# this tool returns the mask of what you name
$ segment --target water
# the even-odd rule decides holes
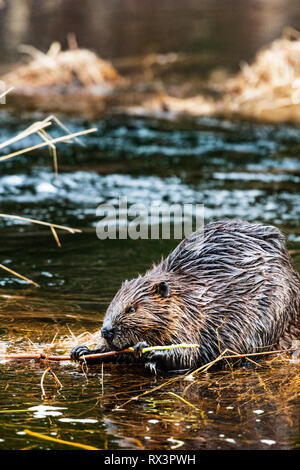
[[[173,79],[179,75],[184,79],[205,76],[217,67],[236,70],[241,60],[250,61],[259,48],[282,34],[282,30],[287,26],[299,28],[300,9],[298,0],[291,0],[271,2],[267,0],[252,0],[236,2],[235,0],[184,0],[163,0],[149,4],[148,0],[110,0],[88,0],[84,2],[71,0],[53,0],[45,2],[14,0],[8,0],[0,3],[0,37],[1,51],[0,68],[10,67],[22,57],[19,48],[20,44],[29,44],[43,51],[48,50],[51,42],[58,41],[66,48],[68,33],[74,33],[80,46],[95,50],[101,57],[111,60],[125,72],[129,69],[128,58],[137,57],[143,58],[151,54],[166,54],[171,53],[187,55],[189,59],[178,65],[172,71]],[[169,71],[168,65],[164,70],[164,80]]]
[[[0,163],[0,213],[14,214],[79,228],[83,233],[73,235],[59,231],[62,247],[58,248],[49,228],[0,217],[0,262],[40,284],[38,289],[0,269],[0,354],[5,351],[18,353],[51,349],[55,354],[67,354],[73,342],[72,336],[98,331],[108,304],[122,282],[144,272],[150,265],[168,254],[177,244],[176,240],[100,240],[96,237],[97,205],[104,203],[116,204],[119,196],[126,196],[129,203],[204,203],[206,222],[223,218],[237,218],[274,224],[284,232],[296,266],[300,273],[300,159],[300,128],[292,125],[268,125],[208,118],[154,119],[115,114],[93,121],[60,117],[73,132],[96,126],[99,132],[82,138],[86,146],[60,144],[58,148],[59,176],[55,177],[50,156],[46,149]],[[59,389],[49,372],[45,377],[43,398],[40,382],[48,364],[31,362],[0,362],[0,449],[77,449],[65,443],[53,442],[27,434],[28,430],[71,443],[91,446],[101,449],[299,449],[299,363],[277,359],[234,370],[211,371],[190,382],[175,374],[155,377],[134,366],[108,365],[90,368],[87,374],[72,362],[53,364],[52,368],[64,388]],[[51,43],[58,40],[66,48],[68,33],[74,32],[80,47],[90,48],[112,62],[124,77],[141,76],[148,82],[155,80],[156,91],[166,84],[168,92],[178,90],[188,96],[206,89],[206,78],[217,68],[230,72],[237,71],[241,60],[251,61],[259,48],[280,36],[285,25],[300,28],[299,0],[237,2],[232,0],[178,1],[111,0],[61,1],[10,0],[0,3],[0,74],[10,70],[20,57],[19,44],[29,44],[46,52]],[[10,138],[43,115],[25,113],[8,116],[0,106],[0,142]],[[23,145],[35,145],[40,139],[31,136]],[[6,151],[18,151],[24,143],[16,143]],[[154,65],[149,65],[152,54],[157,54]],[[59,136],[61,131],[53,129],[52,136]]]
[[[101,203],[116,203],[119,195],[128,196],[128,202],[204,203],[206,221],[236,217],[275,224],[285,232],[296,266],[300,272],[300,199],[299,195],[300,163],[299,159],[300,129],[291,125],[279,126],[213,119],[162,120],[113,115],[94,122],[62,118],[72,131],[97,126],[98,132],[82,138],[86,147],[59,145],[59,177],[54,177],[51,158],[46,150],[15,158],[1,163],[0,190],[1,212],[22,215],[82,229],[82,233],[74,235],[58,232],[63,246],[58,248],[49,229],[8,219],[0,219],[2,242],[0,246],[0,262],[35,281],[41,286],[36,288],[2,271],[0,291],[1,301],[1,351],[20,352],[50,343],[57,334],[55,353],[64,355],[68,351],[63,342],[59,345],[58,338],[98,330],[109,301],[124,280],[132,278],[169,253],[177,244],[177,240],[99,240],[96,236],[96,208]],[[68,445],[43,440],[25,433],[26,429],[71,442],[107,449],[293,449],[299,446],[298,422],[299,416],[299,399],[296,379],[299,375],[299,363],[277,361],[268,364],[205,374],[192,382],[173,375],[153,377],[133,366],[110,365],[90,369],[87,376],[73,363],[54,364],[53,369],[64,387],[59,391],[51,376],[47,375],[44,383],[46,398],[42,398],[40,382],[47,365],[31,362],[1,363],[0,388],[0,448],[5,449],[66,449]],[[37,115],[28,115],[18,119],[1,114],[0,141],[7,139],[28,125]],[[36,143],[36,138],[32,137],[25,142],[29,145]],[[20,149],[19,143],[8,150]]]

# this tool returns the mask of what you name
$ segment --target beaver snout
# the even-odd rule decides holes
[[[111,324],[109,323],[110,324],[105,324],[101,329],[101,334],[104,339],[108,341],[110,341],[113,339],[115,332],[115,331]]]

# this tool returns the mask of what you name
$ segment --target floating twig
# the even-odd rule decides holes
[[[58,443],[69,445],[75,447],[81,448],[87,450],[100,450],[100,449],[87,445],[74,442],[67,441],[48,436],[43,434],[31,431],[32,430],[25,429],[24,432],[29,435],[35,437],[42,439],[47,440]]]
[[[46,397],[46,396],[43,384],[44,383],[44,379],[47,373],[50,372],[52,375],[57,385],[61,388],[63,387],[61,383],[55,374],[52,370],[50,366],[43,372],[41,379],[40,385],[41,385],[42,392],[42,396],[43,398]]]

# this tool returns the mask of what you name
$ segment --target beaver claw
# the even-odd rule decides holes
[[[139,342],[133,347],[134,351],[134,355],[136,358],[140,358],[142,355],[142,350],[147,347],[149,347],[149,345],[145,342]]]
[[[83,345],[79,346],[76,346],[71,350],[70,355],[71,359],[75,361],[79,361],[81,356],[88,355],[90,351],[88,347]]]

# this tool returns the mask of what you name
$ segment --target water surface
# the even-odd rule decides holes
[[[116,204],[119,196],[126,196],[129,203],[205,203],[205,222],[225,218],[238,218],[275,224],[285,233],[296,266],[300,271],[300,202],[299,191],[300,169],[300,129],[293,126],[262,125],[213,119],[158,120],[114,115],[92,122],[62,118],[72,131],[97,126],[98,133],[84,138],[85,147],[64,145],[59,146],[59,177],[53,175],[52,162],[47,151],[39,151],[1,163],[0,188],[1,213],[16,214],[80,228],[83,233],[74,235],[58,232],[63,246],[58,248],[49,229],[8,219],[0,219],[1,244],[0,253],[1,263],[31,278],[41,286],[36,288],[3,271],[0,279],[1,351],[20,352],[37,348],[61,337],[97,331],[110,300],[123,281],[143,272],[152,264],[168,254],[177,244],[177,240],[98,240],[95,229],[98,221],[95,208],[103,202]],[[23,434],[26,429],[65,440],[107,449],[293,449],[299,446],[298,422],[299,418],[299,363],[276,361],[233,371],[212,371],[189,383],[181,377],[171,383],[166,383],[172,376],[151,376],[133,366],[108,365],[90,369],[87,376],[73,363],[54,364],[53,369],[64,387],[58,391],[50,375],[45,380],[46,399],[41,397],[40,381],[47,364],[2,362],[0,380],[0,448],[5,449],[59,449],[67,446]],[[29,115],[19,119],[1,114],[0,142],[10,137],[39,116]],[[55,349],[58,354],[68,353],[63,343]],[[36,143],[36,137],[26,140],[27,145]],[[8,150],[21,148],[19,143]]]

